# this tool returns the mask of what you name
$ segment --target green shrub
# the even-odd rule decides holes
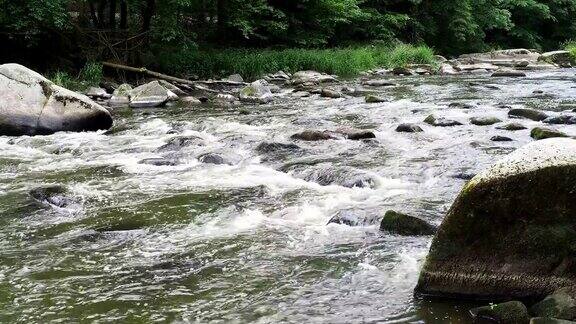
[[[571,41],[567,43],[565,47],[567,51],[569,51],[574,61],[576,61],[576,41]]]
[[[89,62],[85,64],[85,65],[76,77],[71,76],[69,73],[62,71],[56,71],[48,75],[48,79],[60,86],[74,91],[83,91],[92,86],[98,86],[103,77],[103,69],[101,63]]]

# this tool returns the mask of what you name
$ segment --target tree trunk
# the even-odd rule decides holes
[[[102,29],[103,27],[104,29],[105,19],[105,14],[106,0],[101,0],[99,1],[98,10],[98,28]]]
[[[128,8],[126,0],[120,0],[120,28],[124,30],[127,29],[128,15]]]
[[[142,31],[145,32],[149,31],[151,26],[151,22],[153,17],[155,13],[155,0],[146,0],[146,5],[144,9],[142,14],[143,18]]]
[[[92,23],[94,28],[96,28],[99,26],[99,22],[98,19],[94,2],[90,1],[89,4],[90,15],[91,17]]]
[[[109,28],[113,30],[116,28],[116,15],[117,1],[115,0],[110,0],[109,5]]]
[[[217,3],[217,14],[218,18],[217,22],[218,32],[218,38],[222,39],[223,41],[226,37],[226,25],[228,21],[227,10],[227,0],[218,0]]]

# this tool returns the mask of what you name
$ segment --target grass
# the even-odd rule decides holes
[[[572,57],[575,62],[576,60],[576,41],[571,41],[566,44],[565,49],[570,52]]]
[[[60,86],[75,91],[83,91],[92,86],[98,86],[103,77],[103,69],[101,64],[93,62],[87,62],[76,77],[66,72],[62,71],[56,71],[48,75],[48,79]]]
[[[384,46],[370,46],[347,48],[325,49],[285,49],[281,50],[263,49],[259,50],[251,49],[197,50],[184,50],[164,53],[158,57],[159,68],[165,72],[177,75],[196,75],[201,78],[216,78],[238,73],[248,80],[256,79],[268,73],[273,73],[280,70],[291,73],[302,70],[313,70],[346,77],[351,77],[357,75],[361,72],[377,68],[386,68],[403,67],[409,64],[435,64],[434,52],[430,47],[401,44],[392,47]]]

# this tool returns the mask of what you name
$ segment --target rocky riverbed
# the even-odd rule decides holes
[[[57,133],[45,136],[0,137],[0,209],[2,214],[0,230],[0,319],[7,322],[94,321],[305,322],[469,322],[468,310],[476,304],[418,299],[412,294],[435,231],[466,181],[501,158],[538,138],[550,136],[576,136],[576,69],[523,70],[526,77],[493,77],[489,70],[453,75],[403,76],[375,72],[362,78],[321,84],[300,82],[242,92],[238,95],[195,93],[206,104],[190,99],[170,102],[170,93],[155,93],[164,106],[153,108],[127,108],[129,101],[110,109],[114,122],[112,129],[81,133]],[[410,223],[414,231],[397,231],[397,219],[380,224],[387,210],[417,217],[428,224]]]

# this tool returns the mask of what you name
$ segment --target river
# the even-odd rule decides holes
[[[435,302],[416,299],[412,292],[432,237],[404,237],[378,231],[380,218],[390,209],[414,215],[438,225],[467,179],[530,140],[530,129],[542,122],[509,119],[507,113],[510,108],[530,107],[558,116],[560,103],[576,103],[576,69],[529,72],[526,78],[491,78],[487,75],[410,77],[391,78],[399,87],[371,89],[392,101],[367,105],[361,96],[335,99],[281,95],[272,104],[235,106],[215,105],[115,111],[115,127],[109,132],[67,133],[33,137],[0,137],[0,321],[28,323],[112,322],[317,323],[467,323],[468,304],[457,302]],[[333,130],[341,125],[373,130],[377,139],[364,141],[336,140],[313,142],[292,141],[290,135],[306,129]],[[29,191],[46,186],[65,186],[64,204],[51,204],[33,199]],[[431,113],[463,122],[463,126],[433,127],[421,122]],[[327,222],[341,211],[361,217],[365,224],[354,227]],[[490,126],[474,126],[467,121],[473,116],[496,116],[504,122]],[[423,133],[396,133],[395,127],[404,122],[419,123]],[[200,163],[197,156],[217,152],[228,164]],[[513,132],[495,128],[513,120],[523,123],[529,129]],[[362,186],[350,188],[339,184],[360,175]],[[559,125],[554,127],[575,137],[576,125]],[[332,172],[342,181],[326,185],[326,174]],[[511,137],[512,142],[494,142],[489,139],[496,135]],[[146,164],[141,160],[162,157],[166,163]],[[293,143],[299,146],[265,146],[261,143]],[[358,86],[359,80],[348,80],[341,85]],[[472,104],[467,109],[450,103]]]

